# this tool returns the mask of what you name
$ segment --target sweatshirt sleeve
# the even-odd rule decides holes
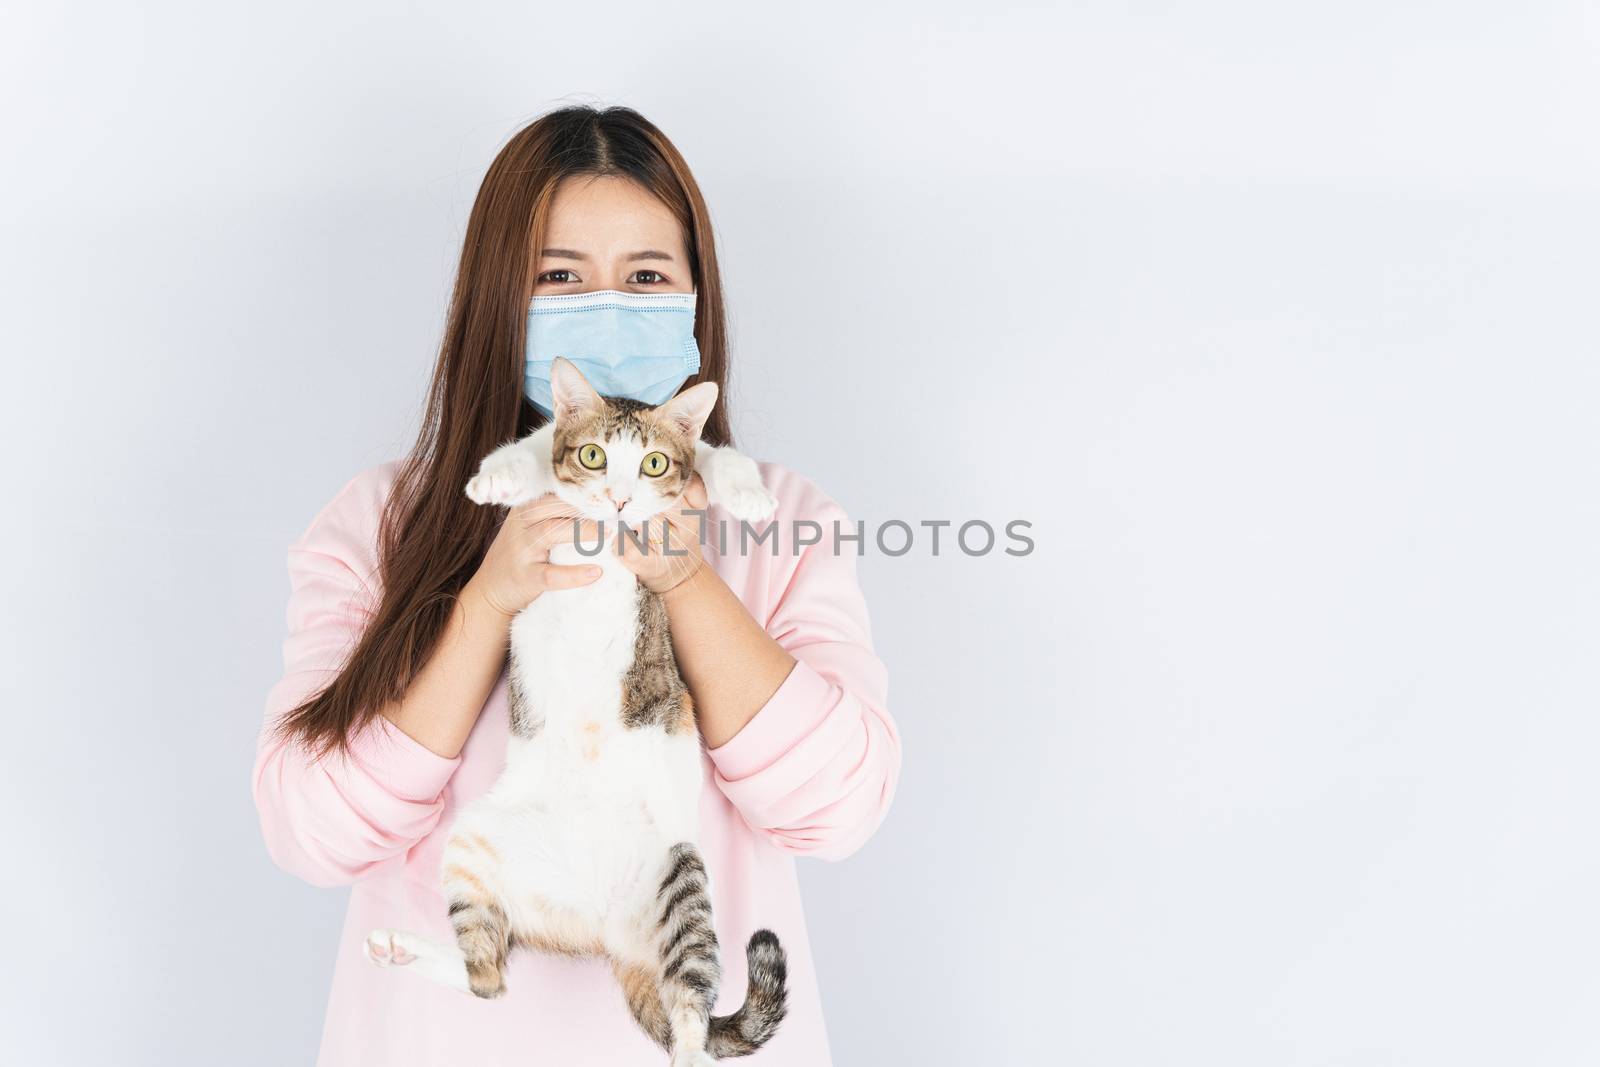
[[[794,529],[794,519],[815,521],[822,531],[822,541],[793,555],[786,541],[768,577],[772,609],[764,627],[797,663],[772,697],[734,737],[709,752],[715,782],[750,826],[781,850],[828,860],[844,859],[862,846],[886,816],[897,784],[901,760],[899,734],[886,706],[887,671],[873,650],[866,604],[857,580],[855,543],[847,541],[835,551],[834,524],[848,536],[856,531],[840,507],[799,476],[784,471],[775,489],[781,500],[793,493],[794,505],[779,510],[780,536]]]
[[[380,715],[351,738],[350,752],[313,760],[299,744],[274,739],[270,728],[281,715],[332,682],[376,608],[376,540],[385,468],[376,468],[348,482],[288,550],[289,593],[283,676],[270,688],[253,771],[252,788],[268,853],[278,866],[316,886],[334,886],[357,882],[398,857],[432,830],[442,813],[444,788],[461,759],[439,757]]]

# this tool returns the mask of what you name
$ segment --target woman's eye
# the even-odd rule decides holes
[[[651,270],[642,270],[635,272],[634,279],[634,284],[651,285],[658,285],[664,283],[666,279],[658,272]],[[653,276],[657,280],[651,281],[644,281],[638,280],[641,275]]]
[[[650,453],[644,457],[641,466],[641,472],[650,477],[659,477],[667,471],[670,465],[668,458],[662,453],[658,451]]]
[[[571,276],[573,272],[567,269],[561,269],[546,272],[538,277],[537,282],[540,283],[563,284],[572,280]],[[552,276],[563,275],[568,277],[557,279]]]
[[[606,463],[606,456],[603,450],[598,445],[588,444],[581,447],[578,454],[579,461],[584,468],[596,470],[603,468]]]

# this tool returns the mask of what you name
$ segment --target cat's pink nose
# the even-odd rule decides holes
[[[630,498],[625,496],[619,499],[612,494],[610,490],[607,490],[607,496],[612,499],[618,512],[624,509]]]

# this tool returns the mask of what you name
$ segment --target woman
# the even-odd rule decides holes
[[[708,210],[683,158],[657,128],[630,109],[574,107],[548,113],[515,135],[490,166],[471,213],[446,329],[418,442],[409,457],[364,471],[346,484],[288,551],[292,590],[284,675],[270,692],[252,786],[269,852],[278,865],[318,886],[353,885],[326,1017],[319,1065],[642,1064],[665,1058],[634,1023],[606,962],[514,952],[501,999],[466,997],[401,969],[379,970],[362,956],[366,931],[387,926],[451,937],[440,885],[440,856],[457,808],[487,790],[502,768],[508,732],[505,668],[510,618],[543,592],[592,581],[586,568],[550,565],[547,548],[570,521],[544,500],[501,514],[470,502],[462,490],[484,456],[545,420],[524,391],[525,322],[531,296],[604,290],[696,293],[695,335],[702,361],[693,379],[723,386],[703,435],[714,444],[728,444],[726,320]],[[742,947],[757,928],[772,928],[788,951],[789,1017],[753,1062],[815,1066],[830,1061],[794,867],[797,854],[837,860],[857,850],[885,816],[899,774],[899,745],[855,572],[854,543],[741,547],[737,535],[692,551],[666,601],[678,663],[695,704],[708,761],[700,844],[710,870],[724,975],[715,1013],[737,1008],[746,990]],[[854,533],[840,508],[800,475],[762,463],[782,531],[800,519]]]

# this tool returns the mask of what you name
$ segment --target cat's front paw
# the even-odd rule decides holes
[[[721,502],[723,507],[736,519],[749,522],[761,522],[771,518],[775,513],[777,505],[777,498],[762,485],[758,483],[736,488]]]
[[[777,499],[763,484],[759,468],[754,461],[730,449],[717,449],[707,459],[702,477],[706,484],[709,500],[727,510],[734,518],[742,521],[757,522],[771,518],[777,507]]]
[[[520,481],[512,471],[503,468],[499,469],[485,468],[468,481],[465,494],[475,503],[482,505],[507,505],[519,502],[517,498],[521,486]]]
[[[368,960],[377,966],[386,967],[391,965],[402,966],[409,964],[416,959],[416,955],[407,949],[404,943],[404,935],[394,931],[383,929],[370,931],[364,944],[364,952]]]

